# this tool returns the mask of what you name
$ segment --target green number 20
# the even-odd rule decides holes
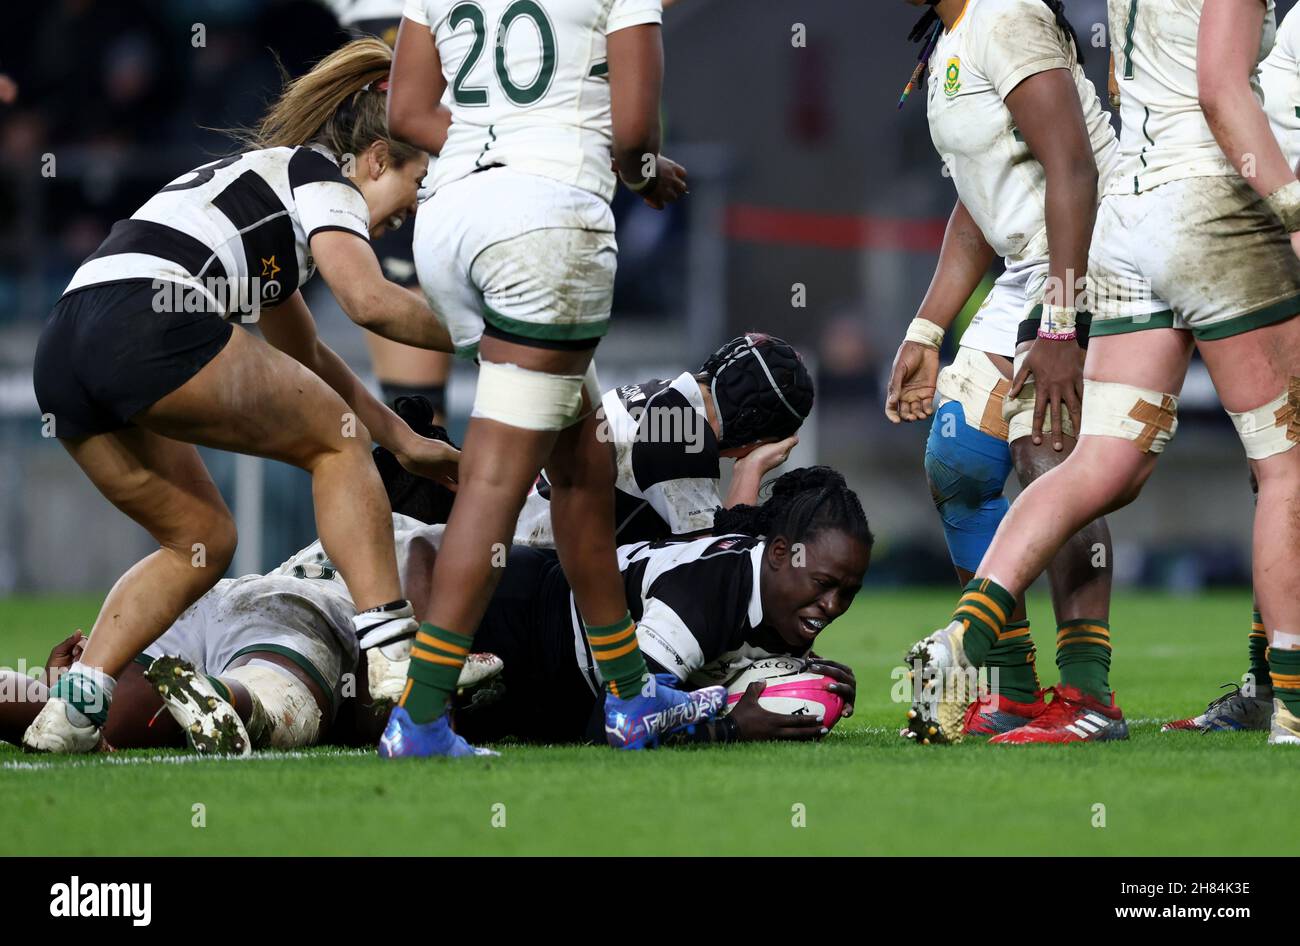
[[[543,7],[534,0],[515,0],[505,10],[497,27],[495,43],[495,73],[503,92],[510,101],[521,106],[536,103],[548,90],[556,71],[555,32]],[[474,43],[458,71],[452,87],[454,101],[461,106],[480,107],[488,105],[488,89],[480,87],[468,87],[465,83],[484,52],[487,39],[487,28],[483,9],[471,0],[456,5],[449,14],[448,25],[454,32],[462,23],[469,22],[474,32]],[[528,85],[520,86],[510,76],[505,59],[506,40],[511,27],[520,18],[530,19],[537,28],[541,42],[542,62],[537,74]]]

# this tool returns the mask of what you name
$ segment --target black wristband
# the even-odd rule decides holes
[[[1041,325],[1041,307],[1035,307],[1034,314],[1022,321],[1018,326],[1016,347],[1036,339]],[[1080,347],[1086,350],[1088,346],[1091,317],[1089,313],[1079,311],[1077,318],[1076,328],[1077,334],[1077,341]]]

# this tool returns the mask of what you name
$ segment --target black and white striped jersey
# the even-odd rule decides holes
[[[784,642],[775,632],[764,627],[759,575],[766,543],[760,538],[742,535],[709,536],[687,542],[630,544],[617,549],[631,616],[637,623],[637,638],[645,658],[692,686],[712,685],[724,681],[754,660],[777,655],[804,655]],[[577,607],[569,596],[578,664],[594,693],[600,693],[601,678],[589,648]]]
[[[686,372],[670,380],[654,380],[613,389],[602,396],[601,431],[615,443],[617,472],[615,516],[617,542],[621,544],[687,535],[711,528],[719,505],[720,447],[708,420],[703,396],[692,373]],[[514,543],[538,547],[555,547],[550,517],[550,486],[544,470],[527,498],[516,527]]]
[[[179,288],[201,310],[251,320],[260,307],[273,307],[292,295],[314,272],[309,239],[323,230],[342,230],[369,240],[369,211],[360,190],[343,175],[337,161],[323,149],[278,147],[241,153],[199,167],[166,185],[128,219],[117,222],[103,243],[78,269],[64,294],[94,285],[140,279],[153,281],[156,288]]]

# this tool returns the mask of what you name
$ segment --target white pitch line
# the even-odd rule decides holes
[[[261,752],[245,757],[222,755],[179,754],[175,755],[129,756],[119,756],[109,753],[99,754],[95,757],[61,761],[9,761],[0,763],[0,770],[25,771],[112,765],[170,764],[174,765],[207,762],[278,761],[284,760],[356,758],[374,755],[375,749],[354,748],[325,752],[307,752],[299,750],[279,752],[271,751]]]

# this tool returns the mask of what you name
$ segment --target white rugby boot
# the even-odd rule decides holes
[[[155,659],[145,673],[146,678],[153,686],[169,712],[181,727],[191,748],[197,753],[242,756],[251,755],[251,742],[247,729],[232,705],[219,695],[206,677],[196,672],[192,665],[178,657],[163,656]]]
[[[61,698],[50,697],[24,734],[22,742],[24,748],[30,751],[52,753],[90,753],[100,745],[102,731],[95,725],[80,726],[71,722],[68,717],[69,704]]]
[[[1300,745],[1300,719],[1288,709],[1281,699],[1274,698],[1274,709],[1268,741],[1268,745]]]
[[[919,744],[929,745],[961,742],[964,735],[964,718],[966,710],[975,695],[967,680],[972,666],[964,651],[963,642],[967,627],[963,622],[953,621],[917,643],[908,652],[905,661],[909,668],[913,691],[912,704],[907,717],[907,735]]]

